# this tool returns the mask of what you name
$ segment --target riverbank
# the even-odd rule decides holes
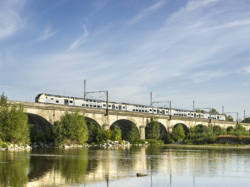
[[[179,144],[166,144],[163,146],[172,147],[180,147],[195,148],[231,148],[236,149],[234,148],[241,149],[250,149],[250,145],[242,145],[238,144],[234,145],[228,144],[230,145],[220,144],[215,144],[199,145],[195,145]]]

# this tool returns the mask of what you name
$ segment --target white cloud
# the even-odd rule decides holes
[[[234,21],[230,23],[227,23],[223,25],[211,28],[209,29],[219,29],[233,27],[241,26],[250,25],[250,19],[243,19],[245,20],[240,20]]]
[[[179,17],[184,16],[190,12],[191,12],[198,9],[205,7],[208,5],[212,4],[220,0],[190,0],[184,8],[182,8],[177,12],[172,15],[170,20],[172,21],[173,20]]]
[[[58,31],[51,32],[50,29],[51,28],[47,28],[41,36],[34,40],[37,41],[41,41],[46,39],[52,36],[58,32]]]
[[[133,24],[139,21],[145,17],[149,15],[160,8],[164,5],[164,1],[162,0],[158,2],[152,6],[146,9],[145,9],[138,14],[132,19],[127,22],[129,24]]]
[[[87,37],[89,36],[89,32],[87,30],[86,26],[83,26],[83,28],[84,32],[82,36],[73,42],[70,46],[68,50],[71,50],[77,48],[82,45],[82,44],[86,42]]]
[[[19,13],[20,7],[23,2],[19,1],[1,1],[0,4],[0,39],[3,39],[11,36],[18,30],[24,27],[24,22],[22,18],[20,17]]]
[[[228,73],[221,71],[202,71],[200,72],[196,72],[191,75],[191,79],[192,78],[194,82],[197,82],[195,83],[210,81],[208,80],[214,79],[225,76],[231,73],[228,72]]]

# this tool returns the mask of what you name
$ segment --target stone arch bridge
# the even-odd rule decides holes
[[[157,117],[160,124],[164,127],[167,132],[172,132],[172,130],[175,125],[180,123],[185,125],[189,128],[194,126],[201,125],[207,126],[211,122],[207,119],[193,118],[185,117],[171,116],[171,121],[169,116],[153,114],[122,111],[117,111],[109,110],[109,116],[106,115],[106,110],[102,109],[94,108],[90,108],[71,106],[47,104],[28,102],[16,101],[9,101],[10,104],[21,104],[24,110],[28,115],[31,122],[35,124],[39,124],[40,128],[44,131],[47,126],[53,125],[55,121],[59,120],[62,115],[67,111],[70,112],[74,112],[78,109],[86,118],[102,126],[106,129],[110,128],[112,124],[116,123],[118,121],[128,121],[136,125],[140,133],[140,139],[145,139],[145,129],[146,125],[150,122],[150,117]],[[212,120],[211,123],[215,125],[218,125],[226,129],[229,126],[234,126],[237,124],[234,122],[222,121]],[[250,123],[243,123],[242,125],[249,131],[250,127]]]

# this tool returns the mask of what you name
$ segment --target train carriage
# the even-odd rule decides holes
[[[224,121],[225,120],[225,116],[221,114],[212,114],[208,113],[196,112],[188,110],[178,109],[168,108],[158,107],[154,107],[146,105],[139,105],[126,103],[108,102],[108,109],[110,110],[125,111],[142,113],[146,113],[162,115],[171,115],[183,117],[198,118],[206,119],[210,119],[210,115],[211,115],[211,119]],[[91,99],[75,97],[71,97],[58,95],[48,94],[41,93],[36,96],[35,101],[35,102],[40,103],[44,103],[60,105],[76,106],[93,108],[106,109],[107,107],[107,102],[102,100]]]

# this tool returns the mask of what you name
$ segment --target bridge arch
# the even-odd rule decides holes
[[[45,133],[47,128],[49,128],[52,124],[43,117],[39,115],[30,113],[26,113],[28,117],[28,123],[35,125],[33,126],[33,130],[34,129],[38,132],[40,132]]]
[[[138,139],[139,137],[140,132],[137,126],[133,121],[126,119],[121,119],[119,120],[118,120],[114,122],[110,125],[110,129],[112,130],[116,127],[120,128],[120,129],[122,132],[122,138],[123,140],[127,140],[128,139],[127,136],[129,132],[130,132],[133,127],[137,127],[136,128],[138,132]]]
[[[188,127],[183,123],[178,123],[174,125],[173,128],[174,130],[179,124],[182,125],[184,132],[185,130],[185,135],[187,135],[190,131]]]
[[[158,122],[160,126],[160,138],[166,134],[168,133],[168,131],[165,125],[158,120],[155,121]],[[146,134],[149,129],[149,124],[153,121],[147,121],[147,124],[145,130],[146,132]]]
[[[101,127],[101,126],[95,119],[88,117],[84,116],[84,118],[88,126],[91,124],[89,123],[91,123],[99,127]]]

